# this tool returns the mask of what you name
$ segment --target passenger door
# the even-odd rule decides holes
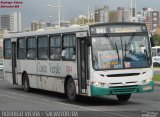
[[[77,67],[78,71],[78,77],[79,93],[82,94],[86,94],[87,92],[87,87],[88,71],[88,48],[86,42],[87,37],[86,39],[86,37],[85,37],[78,38],[78,42],[77,40],[78,44],[78,69]]]
[[[12,47],[12,51],[11,49],[12,53],[12,72],[13,84],[17,84],[16,75],[18,73],[16,73],[17,59],[17,42],[16,44],[17,38],[13,38],[11,39]]]

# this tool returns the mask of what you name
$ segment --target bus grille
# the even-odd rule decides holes
[[[112,87],[111,90],[111,94],[119,94],[132,93],[137,93],[138,91],[138,87],[136,86],[127,86],[123,87]]]

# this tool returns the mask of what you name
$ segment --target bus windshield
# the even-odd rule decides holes
[[[118,69],[145,68],[150,66],[151,64],[151,57],[149,47],[149,40],[148,36],[144,35],[138,35],[134,34],[130,36],[118,36],[96,37],[92,37],[92,53],[93,67],[95,70],[108,69]]]

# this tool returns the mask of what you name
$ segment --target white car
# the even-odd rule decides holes
[[[3,62],[0,62],[0,70],[3,70]]]

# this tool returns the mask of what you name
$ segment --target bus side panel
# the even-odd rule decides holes
[[[13,84],[12,71],[12,65],[11,60],[7,59],[5,59],[4,62],[4,79],[8,81],[12,84]]]
[[[56,86],[57,84],[56,88],[57,86],[57,92],[64,93],[64,78],[57,78],[57,81]]]
[[[46,90],[52,91],[56,91],[56,89],[57,79],[53,77],[48,77],[46,82],[47,88],[46,86]]]
[[[22,85],[22,74],[17,74],[17,83],[18,85]]]
[[[30,75],[29,73],[28,78],[29,76],[30,87],[34,88],[38,88],[37,83],[37,79],[36,75]]]
[[[12,73],[5,73],[5,80],[9,81],[12,85],[13,83]]]

